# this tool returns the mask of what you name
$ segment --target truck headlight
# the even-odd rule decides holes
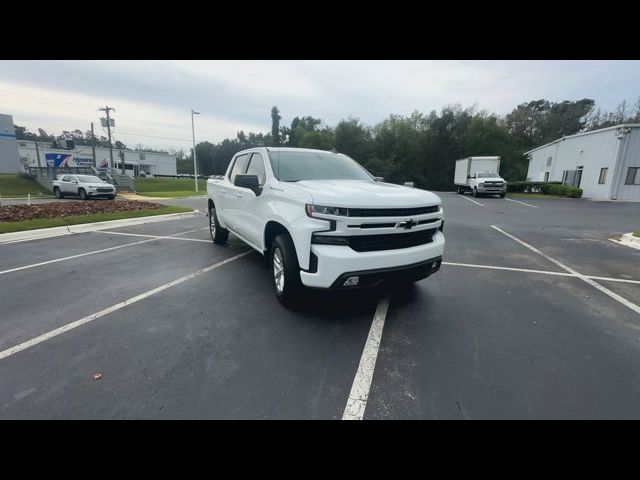
[[[349,212],[347,208],[336,207],[306,204],[305,207],[306,213],[309,217],[313,217],[313,214],[338,215],[336,216],[348,216]]]

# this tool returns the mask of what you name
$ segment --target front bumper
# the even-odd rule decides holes
[[[479,193],[493,194],[497,194],[506,193],[507,189],[506,184],[502,185],[504,186],[478,186],[477,189]]]
[[[357,252],[347,246],[323,245],[312,244],[311,251],[317,258],[317,268],[316,272],[300,271],[301,281],[305,286],[324,289],[341,288],[344,281],[350,276],[361,276],[365,281],[358,286],[372,286],[368,283],[378,284],[385,279],[399,275],[405,278],[426,273],[422,278],[436,272],[439,268],[444,250],[445,239],[443,233],[438,231],[429,243],[412,247],[390,250],[363,252]]]
[[[109,197],[117,195],[115,189],[112,190],[108,192],[100,192],[94,189],[90,189],[88,190],[87,191],[87,195],[90,197]]]

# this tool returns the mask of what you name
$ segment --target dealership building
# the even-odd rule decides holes
[[[17,144],[19,159],[16,163],[14,171],[20,171],[32,167],[94,167],[100,170],[105,170],[109,167],[110,153],[108,148],[96,147],[94,159],[92,146],[76,146],[69,142],[54,146],[50,143],[38,142],[37,149],[35,141],[18,140]],[[177,175],[176,155],[163,153],[112,148],[114,168],[121,170],[121,160],[124,156],[125,172],[129,177],[137,177],[141,174],[152,175]]]
[[[640,124],[625,124],[567,136],[524,153],[529,159],[527,180],[557,182],[578,187],[583,190],[583,197],[601,200],[621,200],[640,201]]]

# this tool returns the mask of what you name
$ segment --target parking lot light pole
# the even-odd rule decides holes
[[[195,138],[194,119],[194,115],[197,115],[201,113],[193,110],[191,110],[192,124],[193,149],[194,168],[195,186],[195,191],[198,192],[198,181],[197,162],[196,147]]]

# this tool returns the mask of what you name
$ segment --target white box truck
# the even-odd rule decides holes
[[[500,160],[500,156],[476,156],[457,160],[455,166],[454,183],[457,187],[457,192],[462,195],[466,192],[471,192],[474,196],[489,195],[498,195],[504,199],[507,188],[507,183],[499,174]]]

